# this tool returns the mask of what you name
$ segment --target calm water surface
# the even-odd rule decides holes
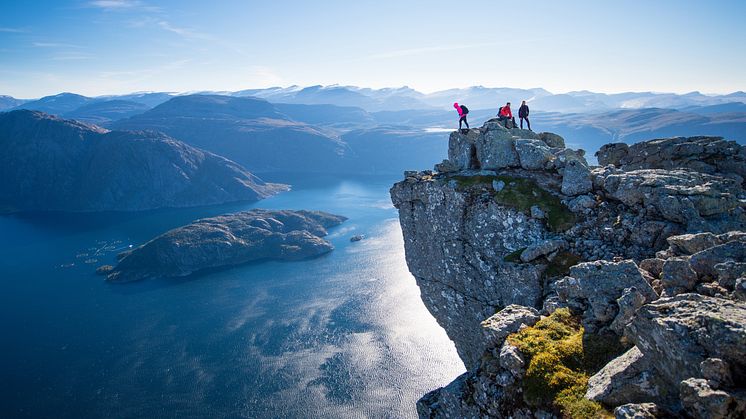
[[[34,215],[0,216],[0,319],[2,323],[0,417],[384,417],[399,418],[416,417],[414,402],[427,391],[446,384],[464,370],[452,344],[420,302],[419,291],[407,269],[397,215],[387,195],[394,178],[363,178],[359,179],[308,179],[294,183],[293,191],[257,203],[183,210],[168,210],[134,214]],[[319,209],[349,217],[348,221],[329,232],[336,250],[329,255],[309,261],[285,263],[273,262],[244,266],[180,280],[163,280],[114,285],[93,274],[96,266],[115,263],[115,253],[194,219],[254,207],[278,209]],[[366,239],[357,243],[348,242],[353,234],[364,234]]]

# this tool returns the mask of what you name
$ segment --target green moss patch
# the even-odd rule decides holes
[[[476,186],[486,186],[491,185],[493,181],[502,181],[505,185],[501,191],[494,191],[494,199],[498,203],[529,214],[531,206],[538,206],[546,215],[546,225],[552,231],[559,232],[567,230],[576,223],[576,217],[558,198],[537,185],[534,180],[508,176],[476,175],[474,176],[453,176],[452,179],[456,181],[458,190],[463,190]]]
[[[534,407],[549,407],[559,410],[565,418],[607,418],[612,416],[602,405],[584,398],[589,376],[597,371],[623,349],[616,339],[599,338],[591,335],[586,336],[578,318],[572,315],[567,308],[557,309],[552,315],[542,319],[534,325],[509,336],[507,341],[519,348],[528,361],[528,365],[522,385],[526,402]]]
[[[522,262],[520,258],[520,257],[524,250],[526,250],[526,247],[523,247],[506,255],[503,259],[505,262],[520,263]]]
[[[549,264],[543,274],[544,278],[550,278],[567,275],[571,267],[581,262],[581,257],[569,251],[560,251]]]

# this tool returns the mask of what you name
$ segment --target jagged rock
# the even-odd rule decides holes
[[[714,267],[721,263],[730,261],[741,262],[746,260],[746,241],[735,240],[725,244],[709,248],[696,253],[691,256],[690,263],[693,270],[702,277],[717,278],[718,273]]]
[[[597,204],[595,199],[588,195],[581,195],[577,197],[569,200],[567,204],[568,207],[572,212],[577,213],[589,209],[594,208]]]
[[[418,400],[417,405],[417,413],[420,418],[431,418],[435,419],[456,418],[481,418],[480,410],[478,406],[473,403],[473,395],[474,390],[469,379],[469,373],[464,373],[445,387],[434,390],[428,393]]]
[[[717,358],[708,358],[700,363],[700,368],[702,373],[702,377],[708,380],[709,385],[714,388],[727,387],[733,386],[734,384],[729,365],[721,359]]]
[[[746,276],[746,262],[737,262],[731,260],[714,265],[714,269],[716,272],[718,283],[723,287],[729,290],[734,289],[736,281],[738,278]]]
[[[655,382],[651,366],[637,347],[633,347],[622,355],[614,359],[589,379],[585,397],[591,400],[597,401],[609,406],[616,406],[627,403],[639,403],[660,398],[665,388],[661,388],[660,383]]]
[[[700,222],[702,217],[714,216],[727,213],[739,207],[740,184],[731,179],[689,171],[677,170],[637,170],[626,172],[609,174],[603,181],[603,188],[609,197],[616,199],[629,206],[653,207],[667,220],[687,225]],[[733,222],[739,225],[744,221],[736,218]]]
[[[622,144],[612,144],[603,146],[597,154],[601,165],[612,164],[625,170],[648,169],[687,169],[710,174],[720,173],[738,176],[742,178],[746,177],[746,153],[742,150],[745,148],[734,141],[728,141],[720,137],[697,136],[699,137],[681,137],[651,140],[634,144],[628,147]]]
[[[693,254],[717,245],[723,244],[723,242],[714,234],[710,232],[702,232],[704,233],[692,234],[687,234],[668,237],[667,242],[675,249],[673,250],[684,255],[693,255]]]
[[[637,404],[631,403],[616,407],[614,411],[615,419],[654,419],[659,417],[659,409],[657,405],[653,403],[641,403]]]
[[[255,209],[248,211],[197,220],[188,225],[171,230],[134,249],[119,255],[119,262],[106,278],[113,282],[127,282],[158,277],[182,277],[207,269],[241,264],[253,261],[272,259],[277,260],[300,260],[331,252],[333,245],[320,237],[328,234],[326,229],[342,223],[347,218],[318,211],[272,211]]]
[[[553,133],[547,132],[542,132],[538,134],[538,138],[548,145],[549,147],[554,148],[565,148],[565,142],[563,138],[559,135]]]
[[[561,189],[562,193],[566,195],[573,196],[587,193],[592,191],[593,187],[590,170],[587,165],[582,162],[578,159],[572,159],[567,161],[564,167],[563,178]]]
[[[500,366],[510,372],[513,377],[518,378],[522,377],[524,370],[525,362],[519,349],[506,341],[500,349],[499,358]]]
[[[565,249],[568,245],[566,241],[561,239],[552,239],[537,243],[528,247],[521,253],[520,258],[522,262],[526,263],[559,250]]]
[[[533,326],[540,318],[539,312],[535,308],[511,304],[488,318],[481,323],[483,333],[486,344],[484,349],[498,347],[502,345],[507,336],[518,331],[524,326]]]
[[[549,147],[542,140],[528,139],[517,139],[515,142],[515,149],[518,154],[521,167],[528,170],[537,170],[544,169],[547,162],[555,158]]]
[[[440,163],[436,164],[434,167],[435,171],[442,173],[446,173],[455,172],[459,170],[458,166],[447,159],[445,159]]]
[[[695,287],[695,291],[700,294],[713,297],[728,298],[728,290],[722,287],[716,282],[711,282],[707,283],[700,283]]]
[[[624,329],[637,311],[646,301],[646,297],[634,287],[625,288],[619,300],[617,298],[617,304],[619,308],[619,312],[610,325],[610,329],[619,335],[623,335]]]
[[[641,307],[627,327],[626,333],[665,380],[673,387],[686,378],[700,376],[699,364],[707,358],[720,358],[731,365],[735,377],[746,377],[746,305],[733,301],[694,294],[682,294],[671,298],[662,298]]]
[[[746,414],[746,399],[743,394],[734,395],[722,390],[713,390],[705,379],[694,378],[690,378],[682,381],[679,387],[680,391],[680,397],[684,410],[693,417],[697,418],[720,419],[731,419],[743,418]]]
[[[629,260],[620,262],[599,261],[582,263],[572,267],[568,276],[557,282],[556,287],[559,296],[562,301],[575,300],[587,301],[588,307],[585,316],[590,321],[602,324],[609,323],[614,319],[618,311],[616,300],[621,297],[624,290],[633,287],[643,295],[646,301],[652,301],[658,297],[650,285],[646,282],[637,266],[634,262]]]
[[[97,275],[107,275],[115,268],[111,265],[103,265],[98,267],[95,271]]]
[[[692,270],[688,257],[677,257],[666,260],[663,266],[661,274],[661,280],[666,296],[672,296],[693,290],[698,280],[697,274]]]
[[[601,166],[611,165],[616,166],[620,166],[623,158],[626,157],[629,151],[629,146],[624,143],[610,143],[602,146],[596,153],[598,161]]]
[[[657,258],[649,258],[641,261],[639,267],[644,270],[648,271],[652,276],[656,278],[660,276],[662,271],[665,260]]]

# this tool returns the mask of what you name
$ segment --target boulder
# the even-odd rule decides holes
[[[552,148],[565,148],[565,142],[563,138],[559,135],[553,133],[547,132],[542,132],[538,134],[538,139],[542,140],[547,145]]]
[[[718,278],[718,273],[715,266],[721,263],[731,261],[740,263],[746,260],[746,241],[735,240],[718,246],[715,246],[698,252],[691,256],[690,263],[693,270],[701,277]]]
[[[651,301],[659,297],[643,277],[636,264],[630,260],[618,262],[601,261],[581,263],[572,267],[568,276],[556,282],[556,288],[561,301],[578,300],[587,301],[588,307],[584,317],[590,321],[603,324],[611,322],[616,316],[618,312],[617,300],[621,297],[626,288],[634,288],[643,295],[646,301]]]
[[[617,300],[617,304],[619,308],[619,312],[610,325],[610,329],[620,336],[624,334],[624,329],[637,311],[646,301],[646,297],[634,287],[624,289],[622,295]]]
[[[690,267],[689,257],[677,257],[666,260],[663,266],[661,274],[661,280],[666,296],[672,296],[693,290],[697,282],[698,278],[696,272]]]
[[[503,344],[507,336],[520,330],[521,326],[533,326],[540,318],[539,312],[533,308],[513,304],[506,307],[482,322],[482,329],[486,344],[485,349],[498,347]]]
[[[631,403],[616,407],[614,411],[615,419],[653,419],[658,418],[660,413],[657,405],[653,403],[641,403],[637,404]]]
[[[716,234],[709,232],[702,232],[704,233],[692,234],[687,234],[668,237],[666,240],[674,249],[677,253],[687,255],[693,255],[693,254],[717,245],[723,244]]]
[[[714,265],[714,270],[716,271],[717,279],[719,285],[729,290],[733,290],[737,279],[746,276],[746,262],[738,262],[731,260]]]
[[[679,388],[681,403],[685,411],[692,417],[699,418],[718,419],[743,418],[746,414],[746,400],[743,393],[734,395],[722,390],[716,390],[710,387],[706,379],[692,378],[681,381]]]
[[[540,257],[548,255],[558,250],[565,249],[568,245],[567,241],[560,239],[553,239],[540,242],[534,245],[529,246],[521,253],[520,258],[522,262],[526,263],[534,260]]]
[[[502,368],[510,372],[513,377],[518,378],[522,377],[524,371],[525,361],[519,349],[505,341],[499,352],[499,363]]]
[[[721,359],[717,358],[708,358],[700,363],[700,367],[702,375],[713,388],[730,387],[734,385],[732,376],[729,365]]]
[[[650,365],[638,348],[633,348],[611,361],[589,379],[585,397],[591,400],[597,401],[609,406],[616,406],[627,403],[637,403],[659,399],[665,388],[661,388],[660,383],[655,382],[655,376]]]
[[[578,159],[571,159],[566,162],[564,167],[562,184],[561,185],[561,192],[566,195],[573,196],[587,193],[592,191],[593,187],[590,170],[587,165]]]
[[[735,380],[746,378],[746,304],[724,299],[704,296],[697,294],[682,294],[671,298],[662,298],[641,307],[627,327],[626,333],[665,380],[673,387],[686,378],[701,376],[700,363],[708,358],[718,358],[730,364]]]
[[[535,139],[517,139],[515,142],[515,149],[518,155],[521,167],[528,170],[537,170],[544,169],[547,162],[553,159],[554,155],[548,146],[543,141]]]

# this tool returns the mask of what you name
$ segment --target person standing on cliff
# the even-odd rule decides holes
[[[531,129],[529,118],[529,108],[524,99],[519,109],[520,128],[523,129],[523,122],[525,118],[529,132]]]
[[[511,103],[507,101],[506,105],[500,108],[498,113],[498,117],[500,121],[505,121],[506,128],[508,128],[507,120],[512,120],[512,128],[516,128],[516,122],[510,107]]]
[[[459,130],[462,131],[462,121],[466,126],[466,130],[470,129],[469,128],[469,125],[467,119],[467,115],[469,112],[468,108],[464,105],[459,105],[457,102],[453,104],[454,107],[457,111],[459,115]]]

